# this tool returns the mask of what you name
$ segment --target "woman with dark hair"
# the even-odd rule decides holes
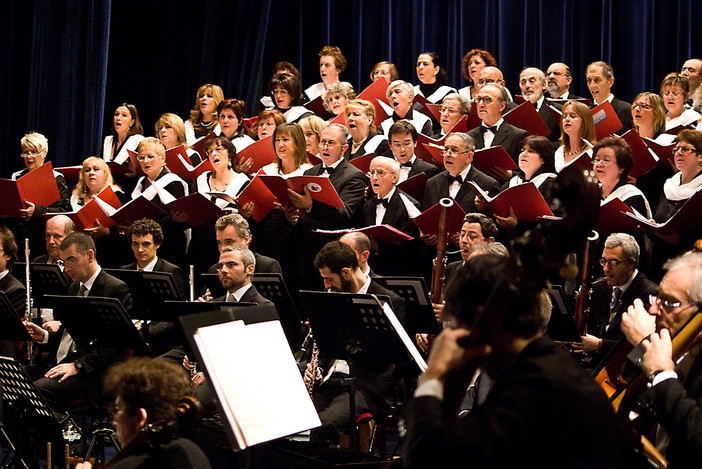
[[[374,152],[378,156],[387,156],[392,157],[392,153],[387,138],[383,134],[378,132],[374,123],[375,117],[375,108],[371,102],[361,99],[355,99],[348,103],[345,110],[345,124],[349,131],[349,147],[344,157],[349,160]]]
[[[307,156],[305,139],[302,130],[298,124],[285,123],[276,127],[273,136],[273,143],[276,156],[276,160],[262,168],[263,173],[271,175],[292,176],[302,175],[308,169],[312,167]]]
[[[667,110],[666,121],[666,130],[670,130],[680,126],[688,128],[695,128],[701,114],[692,109],[686,109],[685,104],[689,91],[689,84],[688,80],[685,76],[675,73],[670,73],[662,80],[660,92],[664,100],[664,104]]]
[[[544,197],[556,177],[554,165],[554,152],[553,145],[546,137],[538,136],[528,136],[522,142],[522,147],[518,159],[518,163],[521,173],[514,176],[502,186],[502,191],[526,183],[533,183],[541,193]],[[494,216],[497,223],[505,229],[514,229],[520,221],[511,213],[508,217]],[[477,198],[476,204],[481,211],[486,205],[484,200]]]
[[[190,112],[190,117],[185,123],[186,139],[189,144],[195,143],[198,139],[207,135],[212,131],[217,133],[218,129],[217,114],[216,107],[224,98],[224,94],[220,86],[212,84],[204,84],[199,87],[196,94],[196,99],[193,108]]]
[[[330,86],[340,82],[339,75],[344,72],[347,66],[347,60],[339,47],[333,46],[324,46],[318,54],[320,58],[319,62],[320,76],[323,81],[313,85],[305,90],[305,94],[310,102],[318,97],[323,97]],[[350,86],[351,83],[343,82]]]
[[[251,216],[250,207],[238,207],[234,204],[230,204],[224,199],[211,196],[207,193],[214,192],[225,193],[234,200],[249,183],[249,179],[245,174],[236,172],[232,169],[236,159],[236,150],[232,142],[226,136],[221,135],[208,141],[205,151],[208,159],[212,165],[213,171],[201,173],[194,182],[195,190],[205,197],[210,199],[220,208],[224,210],[233,210],[238,208],[240,213],[245,216]],[[216,243],[215,228],[215,218],[191,229],[191,241],[188,246],[188,261],[190,265],[194,265],[196,272],[206,272],[210,266],[217,262],[217,255],[218,251]]]
[[[481,70],[488,66],[497,67],[497,63],[494,57],[488,51],[480,49],[472,49],[465,54],[462,61],[462,69],[464,78],[468,81],[468,86],[460,89],[458,93],[466,97],[472,102],[473,98],[477,95],[479,90],[477,85]]]
[[[292,63],[285,61],[280,61],[275,64],[272,71],[272,78],[279,74],[284,73],[290,74],[296,76],[299,81],[300,76],[300,72]],[[274,99],[269,95],[264,95],[259,100],[263,107],[267,109],[273,108],[275,105]]]
[[[633,155],[630,147],[625,140],[617,136],[609,136],[597,142],[593,149],[593,170],[601,186],[602,204],[606,203],[615,198],[619,199],[627,205],[647,218],[651,217],[650,205],[645,196],[636,186],[627,182],[628,175],[633,166]]]
[[[231,141],[238,153],[255,141],[244,132],[243,120],[247,117],[247,107],[245,102],[238,99],[230,98],[222,101],[218,104],[217,109],[218,121],[222,135]]]
[[[293,123],[297,123],[302,118],[313,114],[313,112],[302,106],[302,86],[298,77],[294,75],[286,73],[282,73],[274,76],[269,82],[268,87],[274,101],[275,109],[279,110],[285,116],[286,122]]]
[[[679,171],[666,181],[664,185],[664,190],[654,214],[654,219],[660,223],[666,222],[676,213],[680,206],[702,188],[702,132],[687,129],[680,132],[677,136],[677,142],[674,148],[675,166]]]
[[[140,121],[138,112],[134,104],[122,103],[115,110],[113,117],[112,134],[105,137],[103,147],[103,152],[102,156],[105,161],[113,161],[119,164],[129,164],[129,156],[127,150],[135,151],[139,144],[144,138],[142,125]]]
[[[416,71],[420,84],[414,87],[414,94],[424,96],[430,103],[440,103],[446,95],[457,92],[455,89],[447,85],[447,74],[443,67],[440,57],[434,52],[423,52],[418,56],[416,64]]]
[[[386,61],[382,61],[375,64],[371,71],[370,76],[371,81],[374,82],[381,78],[385,78],[387,80],[388,84],[399,79],[399,74],[396,67],[393,63]]]
[[[264,110],[259,113],[256,123],[251,129],[257,140],[261,140],[272,135],[277,127],[285,123],[285,117],[281,112],[275,109],[270,110]]]

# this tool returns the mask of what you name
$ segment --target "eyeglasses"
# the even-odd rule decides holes
[[[661,299],[658,295],[649,295],[649,302],[651,306],[655,305],[659,308],[669,313],[673,309],[685,307],[692,305],[696,305],[696,303],[686,303],[678,301],[670,301],[665,299]]]
[[[19,155],[23,158],[34,158],[40,155],[46,151],[47,150],[43,150],[38,152],[31,151],[25,152],[23,152]]]
[[[637,103],[639,102],[632,104],[632,109],[640,108],[640,109],[644,110],[648,110],[652,109],[653,106],[649,104],[643,103]]]
[[[463,154],[471,152],[470,150],[460,151],[458,149],[452,148],[445,148],[440,151],[441,156],[452,155],[450,156],[456,155]]]
[[[397,149],[405,148],[409,148],[413,147],[414,143],[413,141],[409,141],[401,142],[393,142],[391,145],[392,148]]]
[[[627,262],[629,261],[627,260],[610,259],[600,258],[599,261],[600,265],[603,266],[603,267],[607,265],[612,268],[616,268],[618,266]]]
[[[599,163],[600,164],[601,164],[604,166],[608,166],[613,163],[615,162],[615,160],[603,159],[595,158],[591,161],[593,162],[593,166]]]
[[[482,103],[489,104],[495,101],[499,100],[499,98],[490,96],[476,96],[473,100],[477,103]]]
[[[701,153],[694,148],[690,147],[677,146],[673,148],[673,154],[681,153],[682,154],[697,154]]]
[[[483,85],[491,83],[496,83],[496,80],[490,79],[479,79],[477,82],[478,85]]]
[[[388,174],[390,174],[389,173],[383,170],[371,170],[366,174],[370,179],[370,177],[377,176],[378,178],[382,178]]]
[[[668,96],[679,97],[683,95],[683,93],[679,91],[675,91],[667,90],[668,91],[664,91],[663,94],[664,96]]]
[[[148,160],[150,161],[159,156],[157,155],[149,154],[151,155],[138,155],[137,158],[138,161],[143,161]]]
[[[227,151],[227,149],[226,148],[222,146],[218,146],[218,147],[208,150],[206,150],[206,155],[209,156],[215,153],[220,154],[225,151]]]
[[[440,113],[447,113],[451,114],[458,113],[459,111],[458,109],[443,107],[442,106],[439,110]]]
[[[320,140],[319,145],[321,147],[333,147],[339,144],[337,142],[333,140],[330,141],[326,140]]]

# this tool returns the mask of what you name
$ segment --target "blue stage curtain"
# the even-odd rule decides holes
[[[295,63],[301,71],[304,87],[319,81],[317,52],[326,44],[340,46],[350,62],[342,78],[359,90],[368,85],[370,68],[381,59],[396,63],[402,78],[416,84],[414,66],[418,53],[430,49],[443,57],[451,85],[465,87],[460,59],[470,48],[483,48],[493,52],[512,92],[518,94],[518,74],[525,65],[545,68],[554,61],[565,61],[574,72],[573,92],[589,97],[584,78],[585,65],[600,59],[613,64],[616,80],[613,93],[629,102],[640,91],[658,91],[660,80],[670,71],[678,71],[684,59],[701,55],[702,34],[692,21],[702,16],[702,1],[608,0],[590,1],[568,0],[290,0],[232,1],[218,0],[151,2],[96,0],[19,0],[6,2],[2,23],[0,55],[4,69],[0,72],[0,105],[5,111],[5,121],[0,124],[1,176],[21,166],[18,141],[24,132],[37,129],[50,139],[50,158],[59,165],[78,164],[84,157],[101,152],[101,139],[109,131],[113,109],[119,102],[132,102],[139,108],[146,135],[153,135],[153,124],[161,112],[173,112],[187,119],[198,85],[213,82],[222,85],[226,96],[245,99],[252,115],[260,109],[258,98],[265,93],[273,64],[283,59]]]

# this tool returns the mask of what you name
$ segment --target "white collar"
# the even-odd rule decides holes
[[[153,260],[142,269],[141,270],[149,272],[151,272],[154,270],[155,266],[158,261],[158,256],[155,256]],[[139,269],[139,266],[137,262],[137,269]]]

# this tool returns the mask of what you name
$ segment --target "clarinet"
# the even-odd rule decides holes
[[[308,379],[305,380],[305,384],[310,397],[313,397],[314,386],[315,382],[316,376],[319,360],[319,350],[315,341],[312,339],[313,341],[311,358],[309,363],[312,369],[312,378],[308,380]]]

